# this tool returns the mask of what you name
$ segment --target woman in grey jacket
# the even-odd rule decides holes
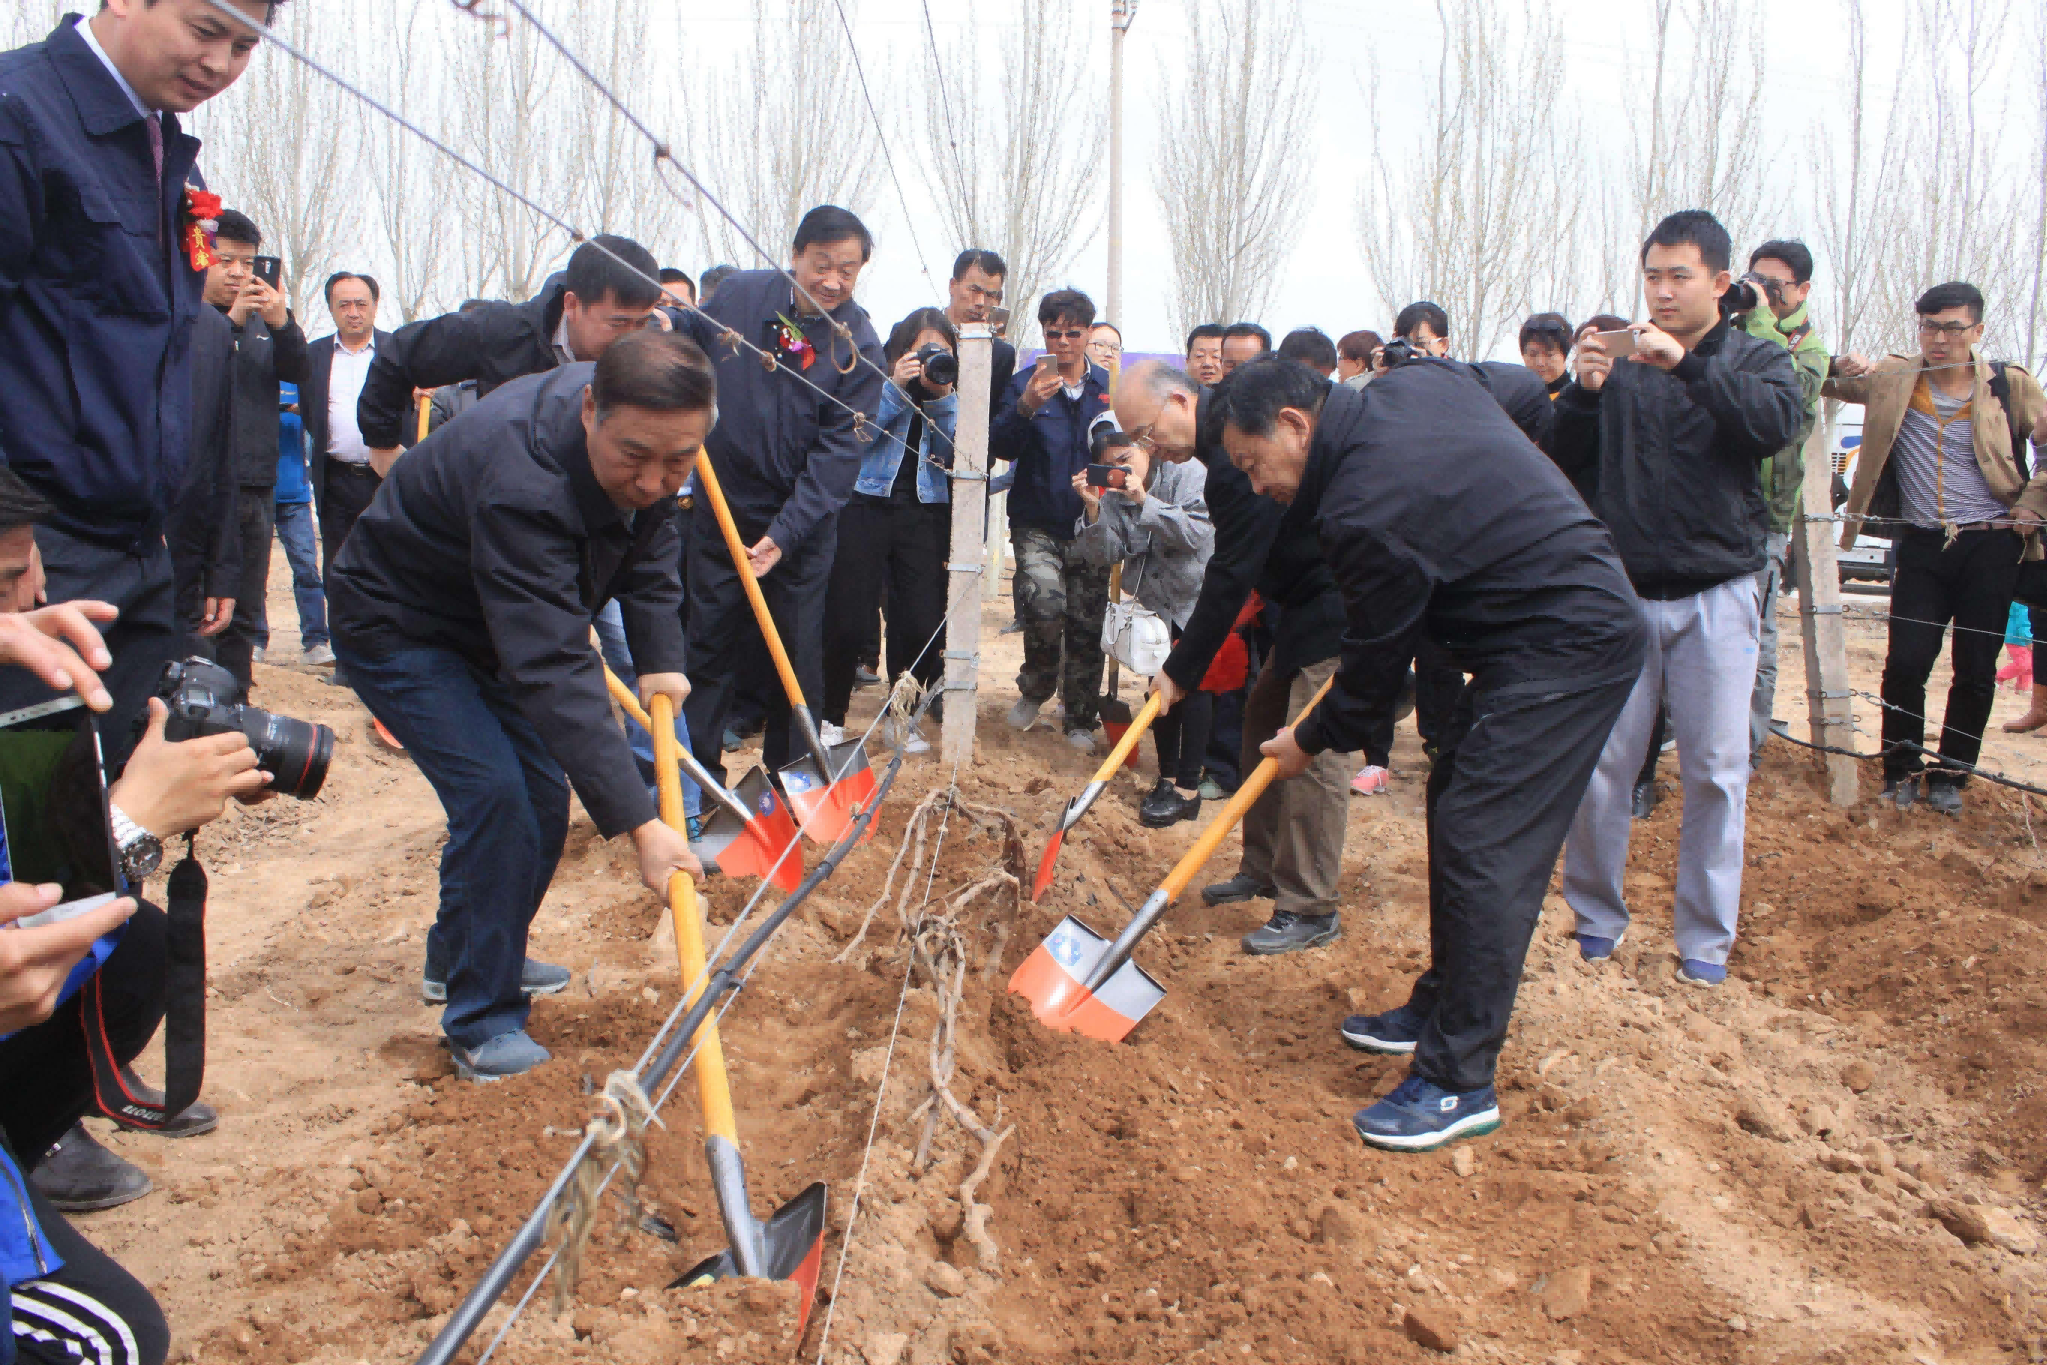
[[[1214,544],[1214,532],[1204,497],[1205,470],[1199,463],[1174,464],[1153,460],[1123,432],[1101,431],[1095,436],[1093,461],[1124,469],[1123,488],[1092,488],[1083,472],[1071,481],[1084,506],[1076,530],[1076,544],[1086,561],[1107,566],[1123,563],[1123,591],[1165,621],[1175,644],[1195,604]],[[1158,751],[1160,774],[1155,788],[1140,805],[1140,822],[1149,827],[1163,827],[1199,814],[1198,788],[1213,715],[1213,695],[1196,689],[1155,720],[1151,729]]]

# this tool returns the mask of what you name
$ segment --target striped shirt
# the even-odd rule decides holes
[[[1969,397],[1950,398],[1936,390],[1922,374],[1901,422],[1891,456],[1897,470],[1904,518],[1913,525],[1925,528],[2006,519],[2010,510],[1988,487],[1975,454]]]

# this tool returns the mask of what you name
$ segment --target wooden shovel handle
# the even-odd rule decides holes
[[[775,626],[768,606],[751,569],[750,561],[708,453],[699,455],[695,468],[699,485],[710,503],[721,530],[731,558],[757,620],[789,701],[793,707],[808,709],[793,667]]]
[[[428,435],[432,398],[430,394],[422,394],[417,398],[417,424],[416,441],[424,441]]]
[[[1158,714],[1162,695],[1154,691],[1133,719],[1123,736],[1111,750],[1106,760],[1094,775],[1093,782],[1106,782],[1112,779]]]
[[[1277,774],[1277,759],[1269,757],[1263,759],[1161,884],[1169,903],[1180,895],[1197,870],[1204,865],[1230,831],[1271,783]],[[1328,692],[1334,680],[1333,673],[1320,687],[1292,723],[1295,727],[1308,716]]]

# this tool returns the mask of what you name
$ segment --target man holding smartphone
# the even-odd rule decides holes
[[[275,492],[279,443],[280,382],[302,383],[308,372],[306,339],[281,293],[277,258],[260,256],[261,230],[243,213],[225,208],[217,221],[213,263],[205,281],[205,300],[226,317],[235,334],[227,374],[219,389],[229,410],[220,430],[231,445],[226,458],[237,484],[234,515],[242,568],[232,614],[215,645],[216,660],[237,678],[246,696],[252,684],[252,660],[263,621],[275,520]]]

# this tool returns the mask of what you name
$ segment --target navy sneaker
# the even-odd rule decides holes
[[[1459,1139],[1496,1131],[1501,1124],[1495,1089],[1490,1085],[1462,1093],[1447,1090],[1412,1073],[1387,1096],[1353,1116],[1353,1126],[1367,1146],[1398,1151],[1424,1151],[1437,1149]]]
[[[552,1055],[522,1029],[491,1038],[473,1049],[450,1042],[450,1047],[458,1073],[463,1079],[487,1083],[522,1074],[550,1060]]]
[[[567,968],[534,960],[529,957],[524,962],[521,979],[521,990],[528,998],[559,993],[567,988],[573,977]],[[424,1003],[443,1004],[447,1001],[446,969],[430,961],[423,974],[421,995]]]
[[[1425,1020],[1405,1003],[1395,1009],[1376,1015],[1355,1015],[1346,1017],[1340,1027],[1340,1035],[1349,1046],[1369,1052],[1393,1055],[1413,1054]]]
[[[1724,983],[1727,973],[1725,965],[1717,965],[1694,959],[1682,959],[1679,971],[1680,979],[1688,984],[1704,987],[1715,987]]]
[[[1611,939],[1589,934],[1579,933],[1574,935],[1582,958],[1586,962],[1602,961],[1610,958],[1624,938],[1624,934]]]

